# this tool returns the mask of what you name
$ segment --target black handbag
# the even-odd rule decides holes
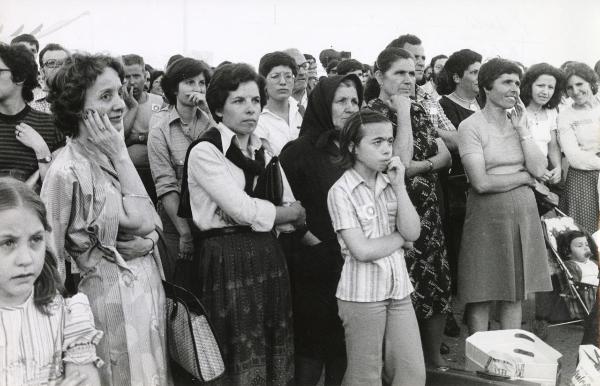
[[[169,353],[172,360],[196,379],[203,382],[208,382],[218,378],[226,372],[221,349],[213,332],[213,328],[208,319],[205,309],[196,297],[190,292],[178,286],[163,280],[164,288],[167,300],[167,341]]]
[[[283,182],[279,164],[278,157],[274,156],[265,167],[264,171],[258,178],[254,191],[255,197],[267,200],[274,204],[275,206],[279,206],[282,204],[283,194]]]

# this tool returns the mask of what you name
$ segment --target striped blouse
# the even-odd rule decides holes
[[[401,248],[390,255],[371,262],[362,262],[353,257],[339,233],[340,230],[357,228],[361,229],[367,238],[373,239],[389,235],[396,230],[397,198],[386,175],[378,173],[374,192],[369,188],[362,177],[353,169],[349,169],[342,176],[330,189],[328,195],[328,208],[341,249],[342,255],[345,261],[337,288],[336,297],[341,300],[359,302],[369,302],[382,301],[388,299],[402,299],[409,295],[413,290],[407,270],[404,258],[404,252]]]
[[[66,362],[81,365],[93,363],[99,367],[103,363],[96,355],[96,345],[104,333],[96,329],[88,300],[84,294],[77,294],[71,298],[65,299],[58,294],[48,307],[50,315],[43,314],[34,306],[33,293],[22,305],[14,307],[0,307],[0,385],[54,385],[63,378],[63,366]]]

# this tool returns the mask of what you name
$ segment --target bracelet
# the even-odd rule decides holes
[[[147,195],[137,194],[122,194],[123,199],[128,198],[140,198],[149,199],[151,198]]]
[[[531,139],[533,139],[533,135],[527,135],[522,137],[521,136],[521,141],[525,141]]]
[[[149,240],[152,242],[152,248],[146,253],[150,253],[154,251],[155,247],[155,243],[153,239],[149,237],[143,237],[144,239]]]
[[[428,170],[429,172],[433,170],[434,168],[433,162],[431,160],[427,159],[424,160],[424,161],[429,163],[429,168]]]

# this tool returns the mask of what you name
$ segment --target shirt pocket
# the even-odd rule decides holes
[[[366,237],[373,236],[373,232],[375,228],[375,224],[377,220],[377,211],[375,205],[371,204],[367,204],[357,208],[357,216],[362,229]]]

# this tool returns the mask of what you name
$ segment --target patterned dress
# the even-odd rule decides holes
[[[81,279],[78,290],[86,294],[89,299],[97,328],[106,334],[97,347],[98,356],[107,364],[100,371],[102,385],[164,385],[170,383],[167,367],[165,294],[161,283],[160,262],[155,252],[145,256],[126,260],[116,248],[119,225],[120,202],[122,198],[117,173],[108,160],[90,152],[75,139],[69,142],[50,167],[43,184],[41,196],[47,207],[55,249],[63,272],[65,259],[73,259],[81,273]]]
[[[406,252],[405,256],[409,274],[415,290],[412,295],[413,303],[418,319],[427,319],[437,314],[442,314],[450,312],[450,271],[447,259],[446,247],[440,213],[440,204],[436,191],[439,176],[434,172],[407,177],[407,191],[420,217],[421,223],[421,233],[413,248]],[[419,103],[411,103],[411,119],[413,132],[414,148],[413,160],[420,161],[434,156],[438,151],[436,140],[438,136],[426,111]],[[368,103],[370,108],[383,114],[391,120],[396,131],[397,116],[384,101],[377,98]]]

